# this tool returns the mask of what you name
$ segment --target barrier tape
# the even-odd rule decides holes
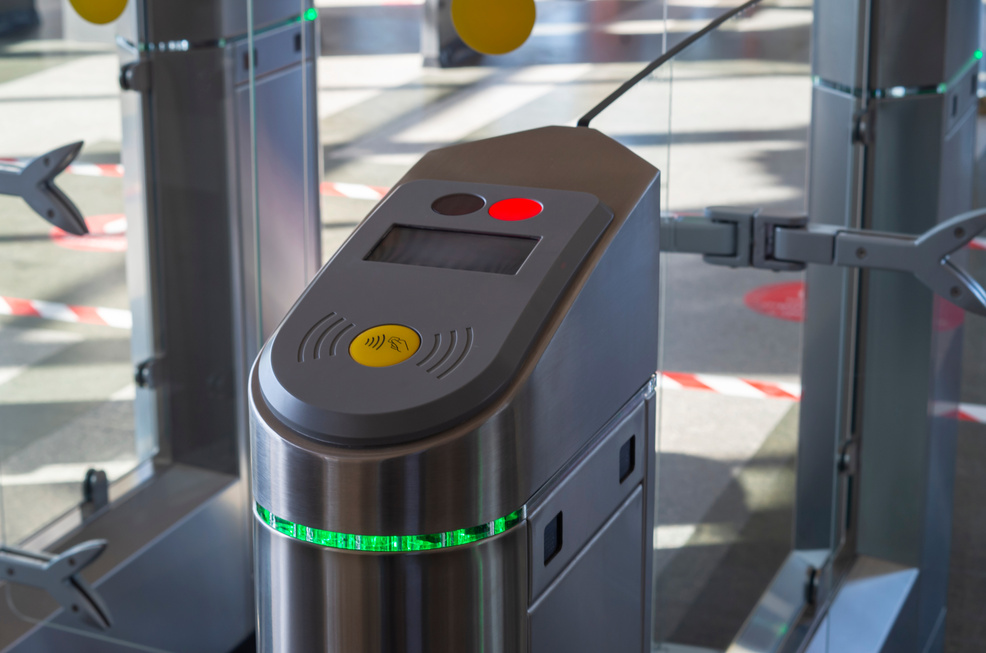
[[[320,184],[320,191],[323,196],[334,197],[344,197],[354,199],[363,199],[377,201],[383,198],[390,189],[385,187],[381,187],[347,183],[335,182],[324,182]]]
[[[660,377],[660,386],[665,389],[702,391],[734,397],[799,401],[801,396],[801,384],[788,382],[775,382],[712,374],[694,374],[678,372],[661,372]],[[38,318],[66,322],[98,325],[126,329],[132,328],[132,316],[129,310],[97,307],[76,306],[52,302],[0,296],[0,315]],[[939,416],[956,418],[961,421],[980,423],[986,423],[986,405],[960,403],[937,410]]]
[[[337,182],[324,182],[320,184],[321,194],[325,196],[378,201],[391,189],[383,187],[360,184]],[[66,168],[65,172],[82,176],[116,178],[122,178],[124,171],[122,164],[73,163]],[[8,158],[0,157],[0,162],[24,164],[32,160],[24,158]]]
[[[64,171],[68,173],[82,176],[99,177],[122,178],[123,174],[123,166],[118,164],[72,163]],[[32,160],[28,158],[10,158],[0,157],[0,162],[11,163],[24,164]]]
[[[91,324],[126,329],[132,328],[132,318],[130,310],[107,308],[69,305],[39,300],[33,300],[0,296],[0,315],[5,315],[23,317],[32,317],[64,322]]]

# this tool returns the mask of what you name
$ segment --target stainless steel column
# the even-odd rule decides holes
[[[421,33],[421,51],[424,65],[431,67],[450,67],[477,63],[481,55],[465,44],[459,36],[452,22],[451,11],[452,0],[425,0],[422,16]]]
[[[856,273],[815,268],[808,272],[803,398],[799,457],[796,544],[797,548],[839,548],[847,570],[878,569],[883,578],[915,572],[917,581],[888,585],[879,602],[868,602],[866,609],[894,606],[879,616],[884,627],[861,633],[838,617],[843,607],[859,597],[856,570],[833,593],[826,620],[817,628],[813,644],[819,650],[840,650],[841,641],[869,650],[934,651],[942,649],[949,554],[956,423],[948,414],[958,398],[962,315],[907,275],[887,272]],[[810,214],[815,222],[915,234],[971,207],[977,51],[981,4],[976,0],[952,0],[947,2],[842,0],[816,4],[814,73],[815,77],[810,180]],[[842,469],[842,480],[833,484],[833,468]],[[835,315],[840,316],[840,329],[829,328]],[[832,577],[842,578],[837,564]]]
[[[251,82],[247,5],[227,0],[172,2],[146,1],[137,44],[140,61],[123,75],[124,84],[141,93],[146,167],[148,242],[152,282],[160,289],[153,309],[158,349],[148,381],[160,390],[165,423],[161,454],[170,460],[238,474],[245,463],[245,379],[248,366],[263,340],[287,310],[286,299],[297,295],[321,264],[317,184],[319,165],[314,71],[316,23],[300,13],[299,3],[288,1],[258,3],[253,17],[255,70],[257,188],[254,179],[250,94]]]

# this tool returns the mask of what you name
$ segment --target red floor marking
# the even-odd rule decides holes
[[[691,374],[672,372],[663,372],[663,375],[678,383],[685,388],[707,390],[712,390],[712,388],[700,382]]]
[[[759,390],[769,397],[777,398],[792,399],[796,400],[800,398],[772,384],[762,382],[748,379],[741,379],[746,383]]]
[[[767,285],[748,292],[744,297],[744,302],[746,306],[758,313],[771,317],[788,321],[804,322],[804,282],[796,281]]]
[[[79,322],[89,324],[108,325],[95,307],[81,306],[67,306],[79,319]]]
[[[9,297],[3,297],[3,299],[10,308],[11,312],[10,314],[15,316],[40,317],[40,313],[35,309],[29,300]]]
[[[119,164],[96,164],[96,167],[102,172],[102,176],[108,177],[121,178],[123,177],[123,167]]]
[[[126,234],[126,219],[124,214],[109,214],[92,216],[85,218],[90,234],[83,236],[74,236],[54,226],[48,234],[57,245],[70,249],[82,251],[101,252],[123,252],[127,249]]]
[[[938,296],[935,296],[933,307],[933,327],[936,332],[950,331],[958,328],[963,325],[965,317],[965,310]]]

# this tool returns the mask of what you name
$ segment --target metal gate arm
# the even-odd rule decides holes
[[[986,290],[966,270],[950,259],[952,255],[970,243],[977,234],[986,229],[986,209],[975,210],[954,217],[917,236],[808,224],[807,216],[774,216],[761,213],[758,209],[717,208],[707,208],[705,217],[679,218],[662,218],[662,251],[702,253],[710,264],[778,270],[801,270],[807,263],[906,272],[912,274],[934,292],[967,311],[986,316]]]
[[[0,163],[0,194],[19,196],[39,215],[54,226],[74,235],[85,235],[88,231],[85,221],[75,204],[54,182],[55,177],[67,168],[81,150],[83,143],[77,142],[57,148],[22,165],[13,163]]]
[[[98,593],[82,577],[79,572],[97,558],[105,550],[107,543],[103,540],[91,540],[77,545],[59,554],[36,553],[0,546],[0,580],[42,589],[58,602],[67,612],[80,621],[101,630],[108,629],[111,625],[110,613]]]

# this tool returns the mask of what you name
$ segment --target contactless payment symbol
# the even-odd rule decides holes
[[[420,347],[420,336],[411,328],[401,325],[390,324],[377,326],[363,332],[356,337],[350,346],[350,356],[359,364],[370,367],[388,367],[402,362],[412,357]]]

